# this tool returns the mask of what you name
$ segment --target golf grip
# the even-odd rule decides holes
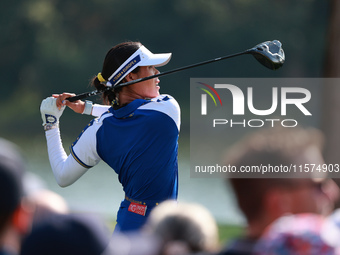
[[[96,91],[87,92],[79,94],[75,96],[68,98],[65,99],[69,101],[72,102],[83,99],[96,95],[102,93],[102,91],[100,91],[96,90]]]
[[[246,54],[250,51],[246,49],[246,51],[222,57],[220,57],[195,64],[190,65],[183,67],[177,68],[172,70],[146,77],[135,80],[128,82],[123,83],[116,86],[114,87],[116,88],[133,84],[147,80],[158,77],[166,75],[185,70],[191,68],[196,67],[214,62],[234,57],[241,55]],[[104,91],[100,91],[96,90],[95,91],[83,93],[66,99],[67,100],[71,102],[93,96],[101,93]],[[109,87],[108,87],[107,89],[113,89]]]

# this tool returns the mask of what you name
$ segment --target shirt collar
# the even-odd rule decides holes
[[[150,100],[140,99],[136,99],[124,107],[114,110],[112,106],[109,110],[116,118],[122,118],[127,117],[132,113],[139,107],[144,104],[150,102]]]

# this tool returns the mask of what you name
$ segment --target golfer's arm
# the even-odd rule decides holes
[[[62,145],[59,128],[55,128],[45,132],[47,142],[48,154],[53,173],[55,177],[57,182],[61,187],[65,187],[71,185],[83,175],[88,169],[83,167],[74,159],[72,155],[67,156],[67,155]]]
[[[109,105],[104,105],[94,104],[92,108],[92,112],[91,115],[95,117],[99,117],[100,116],[104,113],[107,112],[110,107]]]

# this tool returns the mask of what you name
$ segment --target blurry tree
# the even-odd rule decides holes
[[[0,105],[1,118],[0,133],[8,135],[15,134],[28,135],[41,134],[39,106],[42,99],[51,94],[66,91],[78,93],[92,90],[88,85],[90,78],[101,70],[103,58],[110,47],[125,40],[139,40],[154,52],[173,52],[172,61],[159,71],[167,70],[229,54],[247,49],[263,41],[277,39],[282,40],[287,59],[285,67],[275,72],[266,69],[248,56],[237,58],[218,64],[213,64],[168,76],[161,79],[161,92],[174,95],[181,105],[183,116],[183,133],[187,130],[189,116],[189,77],[268,77],[321,76],[324,49],[325,27],[327,20],[327,2],[319,0],[259,0],[255,1],[245,0],[184,0],[161,1],[153,0],[138,1],[100,0],[68,1],[64,0],[16,0],[5,2],[0,9],[0,54],[1,58],[0,67],[1,82]],[[63,116],[62,124],[63,134],[70,134],[73,138],[87,122],[86,116],[79,116],[66,111]],[[21,129],[25,122],[25,134]]]

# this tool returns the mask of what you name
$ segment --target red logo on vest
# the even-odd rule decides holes
[[[145,205],[143,205],[136,203],[131,202],[129,206],[128,211],[144,216],[145,216],[146,210],[147,210],[147,206]]]

